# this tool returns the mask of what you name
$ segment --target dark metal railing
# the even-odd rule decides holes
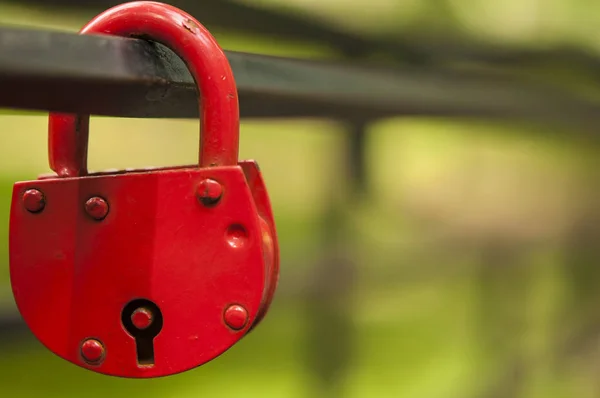
[[[379,67],[353,66],[339,62],[293,59],[235,52],[227,52],[240,92],[241,116],[247,118],[314,117],[374,119],[401,115],[474,117],[481,118],[510,118],[553,124],[593,131],[600,120],[600,103],[565,89],[544,86],[488,73],[461,72],[403,67]],[[127,117],[155,117],[188,118],[197,117],[196,94],[192,79],[182,61],[165,47],[140,40],[100,36],[84,36],[70,33],[1,27],[0,35],[0,107],[74,112]]]

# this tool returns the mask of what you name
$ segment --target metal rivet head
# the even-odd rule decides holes
[[[230,305],[226,310],[224,314],[224,320],[228,327],[234,330],[239,330],[243,329],[248,321],[248,314],[247,310],[243,307],[239,305]]]
[[[83,358],[87,363],[94,364],[98,364],[104,359],[105,351],[104,347],[101,342],[95,339],[87,339],[82,343],[81,348],[81,354]]]
[[[85,209],[87,214],[91,217],[96,220],[100,220],[104,219],[107,215],[109,211],[109,206],[107,202],[103,198],[99,197],[91,197],[85,204]]]
[[[218,182],[214,180],[210,179],[204,179],[197,185],[196,190],[196,195],[199,201],[206,206],[215,205],[221,198],[223,193],[223,189],[222,185]]]
[[[152,323],[153,319],[153,315],[152,311],[144,307],[140,307],[133,312],[131,316],[131,320],[134,326],[139,330],[143,330],[149,327]]]
[[[45,199],[44,194],[40,191],[36,189],[30,189],[26,190],[22,197],[24,205],[27,210],[32,213],[36,213],[42,211],[45,206]]]

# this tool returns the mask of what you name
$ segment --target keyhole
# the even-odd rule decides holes
[[[145,299],[137,299],[130,302],[124,307],[121,317],[122,323],[127,332],[134,338],[136,343],[137,363],[140,365],[151,366],[155,364],[154,357],[154,353],[153,340],[161,331],[163,323],[162,315],[160,310],[157,305],[150,301]]]

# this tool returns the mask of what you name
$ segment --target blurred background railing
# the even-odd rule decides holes
[[[359,64],[380,80],[393,70],[391,107],[417,97],[426,105],[453,96],[458,104],[477,97],[472,107],[501,103],[517,112],[472,120],[468,112],[452,118],[442,112],[401,112],[402,106],[384,116],[343,111],[330,117],[248,118],[242,122],[241,157],[258,159],[269,187],[282,245],[281,282],[271,312],[260,327],[222,357],[194,371],[169,378],[141,382],[101,377],[61,361],[35,341],[16,316],[8,279],[8,216],[12,183],[47,172],[45,113],[3,110],[0,118],[3,142],[0,155],[0,247],[0,396],[43,397],[140,395],[162,397],[210,396],[311,397],[600,397],[600,316],[596,310],[600,301],[600,218],[599,187],[598,74],[600,5],[590,0],[369,0],[291,0],[201,1],[167,1],[197,16],[227,50],[335,61],[344,72]],[[93,117],[89,168],[94,169],[190,164],[196,160],[197,121]],[[30,28],[49,28],[74,32],[89,19],[119,1],[89,0],[0,0],[0,24]],[[544,87],[533,97],[517,88]],[[2,81],[0,97],[5,97],[10,81]],[[455,76],[478,76],[465,83]],[[243,93],[243,79],[236,77]]]

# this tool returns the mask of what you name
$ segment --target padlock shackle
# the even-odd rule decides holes
[[[127,3],[113,7],[98,15],[82,28],[80,34],[103,34],[148,39],[163,44],[175,52],[185,63],[198,86],[200,101],[200,136],[199,167],[235,165],[238,160],[239,138],[239,113],[238,96],[234,77],[228,61],[223,51],[209,31],[190,15],[170,5],[148,1],[140,1]],[[72,177],[87,175],[87,152],[89,129],[89,115],[78,115],[50,113],[49,122],[49,139],[48,146],[50,168],[61,177]]]

